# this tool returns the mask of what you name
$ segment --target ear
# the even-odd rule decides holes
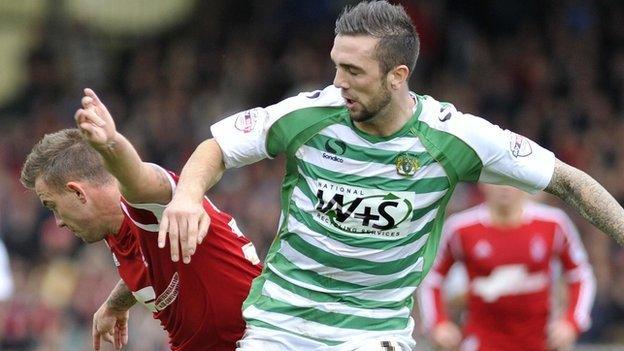
[[[407,81],[410,72],[409,68],[405,65],[399,65],[394,68],[388,72],[387,78],[388,84],[393,90],[397,90],[403,86]]]
[[[84,185],[78,182],[71,181],[66,184],[66,190],[73,194],[77,199],[83,203],[86,203],[86,193]]]

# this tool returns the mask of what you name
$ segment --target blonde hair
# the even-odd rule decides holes
[[[68,181],[86,180],[94,184],[108,184],[114,179],[105,169],[100,155],[88,145],[77,129],[66,129],[53,133],[47,134],[35,145],[22,166],[20,181],[25,187],[32,190],[35,186],[35,182],[40,176],[50,186],[58,190],[62,189]]]

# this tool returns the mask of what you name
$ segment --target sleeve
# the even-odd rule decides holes
[[[510,185],[532,193],[542,190],[548,186],[554,171],[555,157],[553,153],[527,138],[508,130],[504,130],[488,123],[490,128],[489,132],[484,133],[490,143],[477,151],[484,161],[484,165],[479,180],[486,183]]]
[[[591,322],[590,315],[595,296],[596,288],[595,278],[592,270],[587,258],[587,255],[576,228],[568,216],[561,212],[561,218],[557,230],[557,252],[562,265],[565,280],[568,291],[568,305],[565,314],[565,318],[573,324],[578,332],[582,332],[590,328]]]
[[[425,331],[429,332],[436,326],[441,323],[449,320],[447,312],[444,303],[442,288],[444,280],[454,263],[459,260],[457,252],[453,248],[458,244],[459,236],[455,231],[444,232],[440,251],[432,268],[418,289],[418,300],[421,320]]]
[[[288,140],[274,140],[275,138],[286,139],[295,133],[270,133],[271,129],[277,121],[295,112],[314,107],[339,107],[344,105],[344,100],[341,96],[339,89],[329,86],[324,89],[311,92],[305,92],[286,99],[276,104],[263,108],[259,107],[237,113],[211,125],[211,132],[222,150],[224,163],[227,168],[236,168],[256,162],[266,158],[272,158],[285,151]],[[296,120],[288,129],[299,130],[304,129],[311,118],[305,118],[301,120]]]
[[[431,127],[459,139],[460,143],[446,143],[447,155],[458,162],[465,158],[457,155],[458,146],[467,147],[473,151],[477,158],[481,168],[476,170],[479,182],[510,185],[532,193],[544,189],[549,183],[554,170],[555,158],[554,154],[531,140],[508,130],[504,130],[480,117],[459,112],[452,105],[438,103],[429,108],[428,116],[425,121]],[[461,171],[464,173],[475,172],[475,167]],[[467,176],[461,174],[457,176],[461,180],[466,180]]]
[[[266,142],[269,129],[272,123],[271,117],[267,109],[258,107],[249,110],[243,111],[228,117],[216,123],[211,126],[211,132],[222,150],[224,163],[227,169],[239,167],[259,161],[265,158],[270,157],[266,149]]]

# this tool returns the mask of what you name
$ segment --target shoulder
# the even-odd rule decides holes
[[[562,209],[539,203],[530,203],[525,210],[532,218],[533,222],[538,221],[550,224],[554,232],[554,241],[553,245],[555,252],[561,253],[565,248],[565,243],[568,242],[576,261],[586,261],[586,255],[583,243],[577,228],[572,220]]]
[[[299,136],[305,135],[309,136],[330,124],[336,123],[343,118],[346,109],[339,89],[333,86],[329,86],[324,89],[310,92],[302,93],[264,109],[268,120],[266,127],[268,131],[266,148],[269,155],[273,156],[288,149],[288,145],[300,143],[303,139]]]
[[[445,222],[444,226],[445,232],[452,233],[461,231],[464,228],[470,227],[476,225],[482,224],[483,219],[486,214],[485,209],[483,205],[478,205],[459,212],[453,214],[448,217]]]
[[[422,106],[421,112],[419,116],[419,121],[425,124],[430,128],[451,134],[459,138],[468,137],[472,134],[479,133],[484,133],[495,126],[483,118],[467,113],[460,112],[452,103],[439,101],[432,97],[427,95],[419,95],[418,99]]]
[[[552,222],[559,225],[564,226],[568,225],[571,221],[570,217],[563,210],[559,208],[541,203],[533,202],[528,202],[525,208],[525,215],[530,217],[531,219],[536,220],[547,222]]]
[[[479,177],[486,160],[494,159],[491,154],[500,152],[501,146],[506,144],[505,132],[483,119],[475,116],[459,112],[453,104],[438,101],[429,96],[417,96],[419,105],[417,109],[418,117],[416,124],[416,132],[430,152],[441,154],[439,158],[443,160],[451,179],[462,181],[476,181]]]
[[[338,88],[331,85],[323,89],[307,92],[302,92],[296,95],[283,100],[276,104],[266,107],[266,111],[274,118],[278,118],[292,113],[298,111],[310,108],[340,108],[344,107],[345,103]]]
[[[453,117],[453,113],[458,112],[453,104],[446,102],[441,102],[434,98],[428,95],[416,95],[418,103],[420,104],[419,109],[420,109],[419,120],[426,123],[432,127],[438,126],[447,121]]]

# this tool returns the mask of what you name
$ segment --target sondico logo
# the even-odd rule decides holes
[[[365,189],[333,184],[319,181],[317,192],[316,216],[321,221],[339,230],[352,234],[365,234],[396,238],[407,234],[400,226],[410,220],[414,205],[408,199],[400,197],[392,193],[378,194],[365,194]]]
[[[340,140],[330,139],[324,145],[326,151],[332,154],[325,153],[324,151],[322,155],[324,159],[329,159],[336,162],[343,163],[344,159],[336,155],[343,155],[346,150],[346,143]]]

